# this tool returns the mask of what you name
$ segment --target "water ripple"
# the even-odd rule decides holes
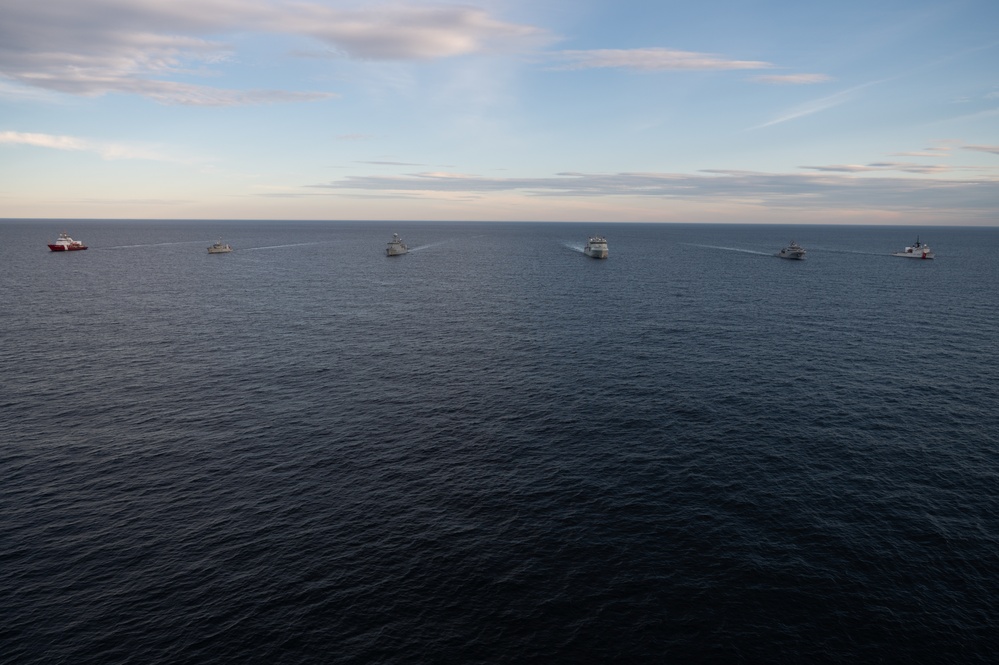
[[[561,225],[413,225],[424,249],[396,262],[382,260],[388,224],[234,224],[222,234],[242,252],[207,262],[198,225],[96,224],[80,233],[96,248],[146,247],[142,252],[92,252],[63,262],[33,251],[32,225],[15,226],[1,247],[12,285],[2,321],[0,453],[0,544],[0,650],[10,662],[355,662],[826,661],[989,662],[996,652],[999,445],[993,313],[981,294],[997,292],[999,240],[993,231],[937,231],[933,247],[959,259],[916,266],[864,255],[893,241],[894,229],[815,229],[801,244],[822,249],[804,269],[735,258],[733,251],[772,255],[788,236],[781,227],[615,226],[609,262],[586,261]],[[60,308],[39,307],[56,290],[64,295]]]

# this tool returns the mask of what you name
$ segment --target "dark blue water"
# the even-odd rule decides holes
[[[402,663],[703,661],[988,663],[999,650],[999,316],[999,229],[918,229],[938,259],[920,262],[887,256],[914,240],[915,231],[900,228],[534,224],[191,222],[7,222],[0,224],[0,660],[19,663]],[[62,229],[91,246],[87,252],[55,254],[45,248]],[[611,258],[597,262],[580,253],[588,233],[607,234]],[[772,256],[793,237],[809,250],[804,263]],[[383,247],[397,231],[414,251],[387,259]],[[209,256],[205,247],[220,236],[236,251]]]

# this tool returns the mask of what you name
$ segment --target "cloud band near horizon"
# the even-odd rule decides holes
[[[311,41],[339,57],[363,61],[426,61],[478,54],[533,53],[562,70],[613,68],[644,72],[754,70],[774,68],[772,63],[659,47],[642,48],[542,51],[558,38],[544,28],[501,20],[480,8],[445,4],[425,6],[394,4],[343,10],[317,2],[289,2],[282,0],[172,0],[168,3],[139,0],[48,0],[44,4],[0,0],[5,19],[0,25],[0,77],[27,87],[80,96],[96,96],[112,93],[136,94],[166,105],[217,106],[314,101],[337,97],[330,91],[238,90],[196,85],[171,78],[212,75],[212,69],[237,59],[232,46],[218,40],[221,35],[247,33],[296,36]],[[781,74],[754,78],[764,83],[807,84],[828,80],[821,74]]]
[[[692,174],[662,173],[624,173],[602,174],[566,172],[545,178],[489,178],[457,174],[425,173],[391,176],[350,176],[338,181],[310,186],[310,188],[394,192],[456,193],[521,192],[529,196],[550,197],[604,197],[615,196],[705,200],[718,198],[778,207],[826,208],[832,205],[877,209],[917,210],[950,209],[982,210],[999,212],[999,180],[984,178],[957,181],[935,178],[853,176],[848,173],[813,173],[791,174],[749,172],[718,169]]]

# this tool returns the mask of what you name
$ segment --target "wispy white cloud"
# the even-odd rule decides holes
[[[452,5],[424,6],[391,5],[348,11],[333,9],[317,3],[296,3],[290,7],[294,11],[281,11],[276,24],[282,32],[312,36],[347,56],[375,60],[427,60],[479,53],[516,51],[550,41],[550,35],[540,28],[500,21],[482,9]]]
[[[0,135],[0,144],[16,144],[64,150],[87,150],[87,142],[76,137],[35,133],[28,133],[9,131],[2,131]]]
[[[232,46],[217,40],[226,34],[247,33],[291,35],[326,46],[340,56],[376,60],[422,60],[524,48],[545,42],[550,36],[539,28],[500,21],[481,9],[453,5],[425,6],[396,4],[353,10],[338,9],[317,1],[269,0],[49,0],[43,2],[0,1],[0,77],[28,86],[75,95],[94,96],[114,92],[140,94],[165,104],[225,105],[318,100],[334,96],[326,92],[302,92],[219,89],[182,83],[176,77],[211,74],[211,67],[233,60]]]
[[[114,142],[97,141],[73,136],[9,131],[1,131],[0,136],[0,145],[21,145],[68,151],[81,151],[95,153],[108,160],[133,159],[174,162],[186,161],[166,154],[154,147]]]
[[[161,79],[191,72],[201,64],[215,62],[224,57],[225,45],[178,31],[196,32],[199,26],[182,21],[166,7],[157,11],[143,2],[118,0],[54,0],[44,3],[28,3],[0,0],[4,18],[0,26],[0,75],[23,85],[69,94],[91,96],[114,92],[155,93],[162,102],[170,100],[166,90],[170,83]]]
[[[999,155],[999,145],[965,145],[960,147],[965,150],[967,150],[991,153]]]
[[[855,86],[792,108],[771,120],[756,126],[751,129],[760,129],[776,125],[818,113],[851,101],[860,90],[875,85],[876,81]]]
[[[804,85],[822,83],[832,80],[828,75],[822,74],[786,74],[784,75],[760,75],[752,77],[751,80],[763,83],[782,85]]]
[[[951,166],[939,164],[933,165],[926,165],[908,162],[876,162],[863,165],[849,165],[801,166],[802,169],[826,172],[854,173],[884,172],[889,171],[922,174],[938,174],[958,170]]]
[[[376,165],[399,166],[423,166],[423,164],[416,163],[382,160],[361,160],[354,163],[358,163]]]
[[[0,79],[0,98],[11,101],[20,102],[30,102],[28,103],[41,102],[51,104],[58,103],[61,99],[60,95],[54,92],[27,85]]]
[[[672,200],[750,202],[756,205],[813,209],[930,210],[961,209],[982,210],[999,215],[999,181],[987,178],[955,180],[925,178],[856,176],[846,167],[840,172],[782,174],[728,170],[705,170],[696,174],[670,173],[623,173],[603,174],[568,172],[540,178],[496,178],[467,174],[415,173],[404,175],[352,176],[311,187],[345,191],[374,191],[394,196],[409,193],[452,193],[479,194],[493,192],[516,192],[535,197],[658,197]]]
[[[559,68],[572,70],[602,68],[617,68],[647,71],[722,70],[766,69],[774,66],[770,63],[761,61],[737,60],[724,58],[717,55],[663,48],[565,50],[551,54],[554,59],[563,63]]]
[[[335,94],[322,92],[299,92],[279,90],[247,90],[225,89],[176,82],[149,80],[124,81],[115,91],[136,93],[167,105],[212,106],[217,107],[289,102],[303,102],[339,97]]]
[[[914,157],[927,157],[936,158],[945,157],[949,155],[952,149],[950,146],[941,146],[927,147],[914,151],[891,153],[891,156]]]

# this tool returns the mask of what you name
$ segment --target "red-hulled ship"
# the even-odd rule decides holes
[[[63,251],[86,250],[88,247],[81,242],[70,238],[66,232],[61,232],[56,242],[48,245],[49,249],[52,251]]]

